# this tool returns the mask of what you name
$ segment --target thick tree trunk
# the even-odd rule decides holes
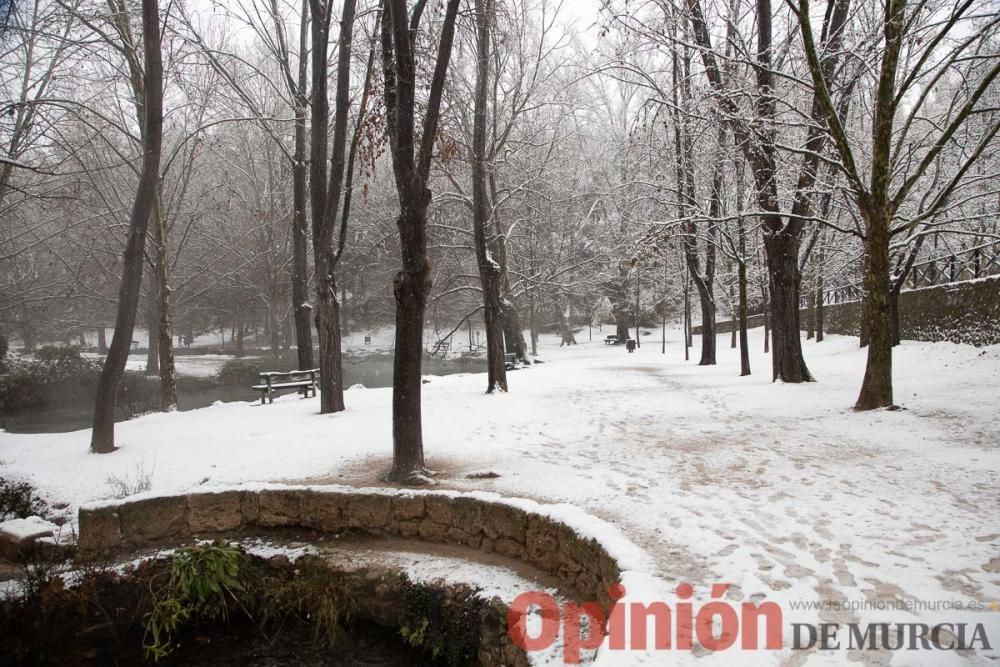
[[[804,360],[801,344],[801,330],[799,314],[799,298],[798,237],[780,233],[765,234],[765,246],[769,267],[769,305],[772,340],[772,379],[787,382],[804,382],[813,380]]]
[[[335,277],[334,272],[325,269],[326,260],[317,258],[317,293],[316,326],[318,332],[320,373],[322,384],[320,394],[321,414],[328,414],[343,411],[345,407],[341,357],[342,353],[342,340],[340,326],[340,305],[337,299]],[[324,269],[324,279],[320,279],[320,269]]]
[[[527,343],[524,336],[523,325],[519,311],[508,296],[502,298],[503,330],[506,352],[515,354],[517,359],[525,363],[530,363],[527,352]]]
[[[861,390],[855,406],[855,410],[868,410],[893,406],[892,363],[892,339],[890,317],[889,254],[889,226],[890,214],[877,218],[873,216],[868,222],[864,284],[865,294],[862,305],[868,324],[868,347],[867,366]]]
[[[616,323],[616,334],[620,340],[627,340],[630,336],[630,332],[629,328],[630,318],[628,311],[615,310],[614,315]]]
[[[561,339],[560,347],[565,346],[577,345],[571,325],[561,304],[555,302],[554,307]]]
[[[436,60],[425,107],[423,126],[418,149],[415,128],[415,91],[416,73],[414,38],[420,15],[410,18],[406,3],[396,0],[384,4],[381,37],[386,120],[400,212],[397,222],[401,249],[401,270],[394,279],[396,318],[393,399],[393,466],[389,476],[390,480],[405,483],[424,483],[427,472],[424,466],[421,405],[421,369],[423,349],[423,331],[426,302],[432,283],[432,268],[427,255],[427,210],[433,197],[427,186],[440,113],[441,101],[452,49],[460,0],[448,0],[440,31]]]
[[[698,365],[716,365],[716,308],[713,295],[710,286],[692,272],[692,277],[698,292],[701,310],[702,343],[701,350],[701,358]]]
[[[142,0],[143,41],[145,53],[142,144],[143,158],[137,190],[130,218],[129,231],[123,258],[123,273],[120,288],[114,335],[97,386],[91,445],[91,450],[97,453],[108,453],[115,450],[114,433],[114,417],[118,392],[131,344],[141,288],[146,235],[157,192],[162,140],[162,64],[160,46],[158,0]]]
[[[422,382],[423,324],[427,298],[432,285],[431,265],[426,255],[426,209],[431,193],[425,190],[425,204],[406,208],[397,221],[402,241],[403,270],[396,274],[393,287],[396,305],[396,320],[393,395],[393,468],[390,474],[390,480],[407,483],[419,482],[425,473],[422,432],[421,396]]]
[[[483,314],[486,333],[487,355],[487,394],[498,390],[508,392],[506,373],[503,323],[504,317],[500,291],[501,267],[490,255],[486,230],[491,227],[491,209],[487,193],[487,102],[490,65],[491,22],[493,7],[491,0],[474,0],[477,31],[477,72],[475,88],[472,171],[474,242],[484,304]]]

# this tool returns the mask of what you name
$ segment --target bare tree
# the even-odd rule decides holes
[[[383,71],[387,129],[400,209],[397,225],[400,237],[402,269],[394,278],[393,287],[396,305],[396,320],[393,395],[393,467],[389,477],[394,481],[416,483],[425,479],[421,413],[421,379],[424,315],[432,280],[432,269],[427,254],[427,210],[432,200],[428,181],[440,112],[441,100],[453,43],[459,0],[448,0],[440,33],[439,43],[418,146],[416,138],[415,96],[416,90],[416,66],[415,41],[426,0],[420,0],[409,14],[406,0],[384,0],[382,34]]]
[[[797,18],[815,92],[816,103],[838,154],[851,194],[864,222],[864,316],[869,340],[866,372],[855,408],[864,411],[893,405],[890,261],[891,236],[910,229],[933,216],[943,207],[1000,130],[995,108],[984,99],[1000,72],[1000,62],[987,40],[995,39],[1000,17],[974,18],[974,0],[951,4],[919,3],[910,7],[906,0],[887,0],[874,29],[884,41],[879,58],[870,141],[854,138],[845,128],[833,97],[830,55],[821,51],[812,32],[809,0],[787,0]],[[907,200],[957,132],[971,118],[982,113],[992,115],[978,143],[969,150],[946,180],[932,183],[934,196],[914,217],[901,215]],[[930,112],[929,98],[950,70],[962,62],[969,84],[960,97],[927,123],[924,119]],[[861,167],[866,161],[870,164],[867,179]],[[899,225],[899,217],[910,218]],[[958,34],[963,27],[969,34]]]
[[[118,391],[131,345],[142,280],[143,255],[150,218],[156,205],[163,126],[163,75],[158,4],[157,0],[142,0],[143,51],[145,63],[143,69],[143,118],[141,138],[143,153],[141,172],[130,219],[114,334],[98,383],[91,441],[91,450],[97,453],[109,453],[115,450],[114,419]]]
[[[503,308],[500,291],[500,265],[491,257],[487,244],[487,231],[490,226],[491,218],[487,189],[487,131],[488,127],[487,110],[491,55],[492,17],[495,11],[493,0],[475,0],[477,59],[477,73],[475,90],[472,175],[474,242],[482,290],[487,349],[487,393],[492,393],[496,390],[508,391],[507,385],[504,350]]]

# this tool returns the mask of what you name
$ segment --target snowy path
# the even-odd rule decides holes
[[[695,584],[697,599],[707,602],[710,583],[732,582],[731,598],[744,599],[765,595],[783,605],[785,622],[985,622],[990,638],[1000,642],[1000,611],[872,609],[882,603],[996,603],[1000,598],[1000,424],[996,398],[1000,380],[1000,347],[982,349],[946,344],[904,344],[896,353],[896,393],[904,411],[858,414],[850,410],[863,374],[864,356],[851,338],[832,337],[822,344],[805,343],[807,361],[820,382],[797,386],[770,383],[770,359],[761,353],[760,330],[751,337],[754,376],[739,379],[737,354],[720,335],[719,366],[704,368],[685,362],[674,331],[665,357],[651,336],[636,355],[596,343],[569,349],[542,348],[549,363],[510,374],[511,394],[485,397],[485,375],[438,377],[425,386],[425,442],[429,466],[439,471],[442,487],[488,490],[550,502],[569,502],[616,525],[654,556],[663,579]],[[153,489],[167,494],[200,485],[302,479],[371,485],[388,466],[391,450],[388,390],[351,390],[347,396],[348,412],[332,416],[315,415],[316,402],[289,397],[267,407],[231,403],[182,414],[153,415],[119,426],[121,451],[107,458],[86,454],[88,432],[41,436],[0,434],[2,474],[29,478],[52,498],[78,504],[108,494],[107,475],[133,476],[138,465],[152,471]],[[997,664],[994,657],[925,651],[850,656],[864,664]],[[741,664],[843,664],[847,652],[816,653],[740,654]],[[697,664],[733,664],[731,653],[696,658]],[[465,479],[470,472],[499,473],[498,479]],[[829,609],[793,608],[826,603]]]

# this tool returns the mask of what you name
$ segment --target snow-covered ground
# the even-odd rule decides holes
[[[645,337],[638,353],[603,345],[596,330],[593,344],[559,349],[557,336],[543,338],[545,364],[509,373],[510,394],[485,396],[485,375],[437,377],[424,386],[424,440],[428,460],[443,487],[570,503],[617,526],[651,556],[655,575],[667,582],[690,582],[700,603],[708,602],[711,583],[732,583],[735,599],[766,597],[782,604],[785,622],[984,623],[995,650],[968,655],[939,651],[851,654],[865,664],[997,664],[1000,635],[1000,409],[1000,346],[979,349],[947,343],[905,343],[894,353],[896,398],[904,410],[857,414],[851,410],[863,374],[864,355],[853,338],[830,336],[824,343],[804,342],[808,364],[819,382],[803,385],[772,384],[760,330],[751,333],[753,376],[738,378],[738,356],[721,334],[718,367],[697,367],[697,344],[686,364],[678,332],[669,332],[666,356],[660,353],[659,333]],[[286,396],[273,405],[223,404],[184,413],[151,415],[118,425],[119,452],[105,456],[87,454],[89,431],[50,435],[0,434],[2,475],[30,480],[51,500],[78,505],[110,495],[107,477],[134,478],[148,472],[154,492],[174,493],[202,485],[308,480],[312,483],[377,484],[391,457],[390,389],[349,390],[346,413],[321,417],[316,400]],[[707,664],[826,664],[843,664],[849,652],[789,652],[723,653],[701,657],[673,650],[670,659]],[[987,611],[951,610],[955,602],[984,605]],[[467,479],[467,474],[497,472],[497,479]]]

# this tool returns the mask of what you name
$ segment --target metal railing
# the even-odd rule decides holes
[[[936,286],[980,278],[1000,274],[1000,241],[994,241],[951,254],[940,256],[914,264],[902,290],[909,290]],[[864,295],[862,282],[856,282],[823,291],[823,305],[831,305],[860,300]],[[805,294],[800,305],[804,308],[812,306],[812,295]]]

